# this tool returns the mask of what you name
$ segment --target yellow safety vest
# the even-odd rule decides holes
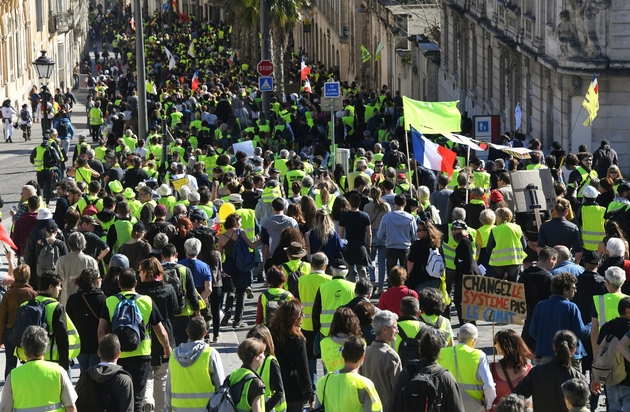
[[[321,323],[320,333],[324,336],[328,336],[333,316],[337,308],[346,304],[354,298],[354,283],[341,278],[334,278],[329,281],[322,284],[319,289],[321,298],[321,304],[320,325]]]
[[[598,178],[598,173],[594,170],[587,172],[582,166],[578,166],[575,170],[577,170],[581,177],[581,180],[578,187],[577,182],[570,183],[577,191],[577,198],[580,199],[583,197],[583,193],[584,189],[588,186],[593,178]]]
[[[327,337],[322,339],[320,343],[321,351],[321,358],[324,365],[328,373],[336,372],[344,367],[344,360],[342,356],[343,343],[341,344],[336,343],[331,337]]]
[[[298,287],[299,297],[303,307],[304,317],[302,321],[301,330],[314,331],[313,326],[312,315],[314,302],[317,292],[322,284],[332,279],[332,277],[323,273],[311,273],[298,278]]]
[[[582,224],[582,234],[583,248],[586,250],[597,251],[599,244],[604,238],[606,234],[604,228],[604,216],[607,210],[603,207],[598,205],[583,205],[581,210]]]
[[[521,240],[522,238],[522,231],[519,225],[507,222],[499,225],[491,229],[495,242],[495,246],[491,254],[489,264],[497,267],[513,265],[520,265],[527,256],[523,249]]]
[[[43,147],[40,145],[36,147],[36,153],[34,161],[35,171],[37,172],[45,170],[49,170],[52,168],[48,168],[44,167],[44,156],[47,150],[47,148]]]
[[[75,170],[75,179],[77,182],[84,181],[88,184],[91,183],[92,179],[92,170],[84,167],[80,167],[76,169]]]
[[[116,242],[116,247],[119,248],[123,244],[131,240],[133,225],[135,222],[135,217],[130,219],[119,219],[115,221],[113,225],[116,229],[116,233],[117,237]]]
[[[65,410],[61,401],[61,382],[62,378],[61,374],[64,373],[57,364],[41,360],[34,360],[28,362],[17,368],[11,370],[11,387],[13,395],[13,411],[18,412],[34,412],[39,411],[51,412],[55,411],[62,412]]]
[[[371,412],[380,412],[383,408],[381,401],[372,381],[356,373],[336,373],[326,375],[317,386],[317,396],[321,403],[323,399],[326,412],[364,412],[364,405],[360,402],[359,391],[366,391],[370,398],[371,402]]]
[[[263,320],[262,321],[263,325],[267,325],[266,318],[267,314],[267,310],[266,306],[270,299],[272,300],[277,300],[276,297],[279,297],[280,301],[279,304],[284,303],[281,301],[289,301],[293,299],[293,295],[291,293],[280,288],[270,288],[267,290],[262,292],[260,299],[261,299],[262,315]]]
[[[142,295],[135,300],[145,326],[144,338],[136,350],[130,352],[122,351],[120,357],[121,359],[140,356],[151,356],[151,345],[152,343],[150,331],[150,318],[152,311],[153,302],[149,296]],[[106,305],[108,310],[110,322],[111,322],[116,308],[120,300],[116,295],[106,298]],[[119,294],[127,298],[138,294],[135,292],[125,291]]]
[[[106,156],[108,150],[107,147],[101,147],[99,146],[94,149],[95,151],[95,156],[94,154],[95,159],[99,160],[104,163]]]
[[[68,337],[68,355],[69,359],[76,358],[80,352],[80,338],[77,330],[74,324],[66,312],[66,330]],[[50,297],[38,296],[33,299],[39,302],[45,302],[50,300],[53,301],[45,305],[45,314],[47,323],[51,329],[51,334],[53,334],[55,330],[52,330],[53,320],[53,314],[56,307],[61,303]],[[44,360],[59,363],[59,355],[57,342],[55,342],[54,338],[50,338],[44,356]],[[21,348],[17,347],[15,352],[16,356],[24,363],[26,360],[26,356]],[[28,304],[28,300],[20,305],[23,306]]]
[[[167,196],[165,197],[161,197],[158,202],[158,204],[164,205],[170,213],[171,215],[173,212],[174,206],[177,200],[174,196]]]
[[[209,368],[211,356],[213,349],[204,343],[205,347],[203,351],[195,361],[190,365],[184,367],[175,359],[174,352],[169,359],[169,366],[171,389],[171,397],[170,401],[173,411],[196,410],[204,410],[207,405],[210,398],[216,389],[211,380],[211,372]]]
[[[490,174],[485,172],[477,171],[473,171],[473,175],[472,178],[474,186],[479,188],[488,189],[490,186]]]
[[[422,326],[421,322],[417,320],[404,320],[398,322],[398,328],[403,330],[406,335],[410,338],[412,338],[416,336],[420,330]],[[398,354],[400,344],[401,344],[402,340],[401,336],[398,333],[395,338],[395,349]]]
[[[242,229],[246,234],[248,239],[250,239],[253,243],[255,240],[255,211],[250,209],[246,209],[240,208],[242,209],[236,209],[235,213],[241,216],[242,224]]]
[[[265,404],[275,393],[275,391],[271,389],[270,379],[270,375],[271,365],[273,361],[278,362],[275,356],[271,355],[266,357],[262,365],[258,368],[257,372],[265,385],[265,391],[264,398]],[[272,410],[279,412],[283,412],[287,410],[286,398],[283,392],[281,400]]]
[[[306,175],[307,174],[303,171],[298,169],[297,170],[293,170],[286,172],[286,177],[288,181],[288,186],[289,190],[290,190],[293,183],[297,181],[301,182],[302,180]]]
[[[480,244],[482,248],[486,248],[489,238],[490,234],[493,228],[496,227],[493,223],[489,225],[484,225],[480,227],[477,231],[477,239],[475,240],[481,240]]]
[[[451,234],[451,228],[452,224],[450,222],[448,225],[448,241],[442,243],[443,250],[443,254],[446,268],[449,269],[455,270],[455,261],[454,263],[455,255],[455,250],[458,244],[454,239]]]
[[[476,378],[478,368],[482,353],[482,351],[471,347],[464,343],[460,343],[451,348],[443,348],[440,352],[437,363],[449,371],[454,377],[457,382],[460,389],[465,391],[473,398],[481,402],[484,398],[483,386],[483,382]]]
[[[249,380],[244,384],[241,396],[236,405],[237,412],[247,412],[253,410],[248,400],[249,389],[251,385],[252,380]],[[245,368],[239,368],[230,374],[228,378],[229,380],[230,387],[234,386],[244,379],[249,375],[255,375],[254,372],[249,369]],[[264,410],[264,396],[260,396],[260,402],[261,410],[265,411]]]
[[[98,108],[95,107],[89,110],[89,119],[90,125],[101,125],[103,122],[102,115],[102,111]]]
[[[619,317],[618,307],[619,301],[627,296],[619,292],[617,293],[607,293],[603,295],[599,295],[593,296],[593,302],[594,306],[597,310],[598,316],[598,332],[604,324],[609,321],[618,317]]]

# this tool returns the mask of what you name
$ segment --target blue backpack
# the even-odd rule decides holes
[[[111,323],[112,332],[119,338],[122,352],[131,352],[137,350],[141,343],[146,338],[146,328],[139,308],[136,301],[141,295],[137,294],[127,297],[121,294],[116,295],[119,301],[115,308]]]
[[[246,242],[241,236],[241,232],[240,229],[237,233],[237,238],[233,247],[232,252],[232,256],[235,262],[236,269],[241,272],[247,272],[253,269],[255,266],[254,258],[252,254],[249,250],[249,247]]]

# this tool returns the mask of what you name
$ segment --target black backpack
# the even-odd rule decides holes
[[[166,268],[164,268],[164,281],[172,286],[175,291],[177,298],[179,309],[180,310],[173,314],[179,314],[184,309],[185,303],[185,292],[182,279],[182,275],[180,271],[183,266],[184,265],[176,264],[174,265],[170,265]]]
[[[291,270],[287,264],[283,264],[283,267],[287,273],[287,277],[288,289],[294,297],[298,295],[298,280],[302,275],[301,270],[304,262],[300,262],[298,268],[294,271]]]
[[[57,131],[59,136],[67,136],[68,134],[68,127],[66,122],[61,120],[56,128]]]
[[[611,210],[610,212],[606,213],[605,218],[606,220],[613,221],[617,223],[626,237],[630,234],[629,225],[630,222],[628,216],[630,212],[630,204],[629,206],[625,206],[618,209]]]
[[[21,119],[24,121],[28,122],[30,119],[30,112],[29,114],[28,110],[23,109],[22,111],[21,109]]]
[[[401,410],[404,412],[414,412],[418,411],[429,412],[438,412],[442,410],[445,393],[439,391],[438,379],[447,369],[441,368],[437,373],[429,373],[424,369],[416,372],[415,365],[408,365],[407,370],[413,378],[405,384],[402,390],[402,406]]]
[[[20,346],[22,337],[26,329],[30,326],[39,326],[45,329],[50,337],[51,333],[51,325],[47,325],[45,306],[56,301],[52,299],[49,299],[42,301],[35,299],[31,299],[25,304],[18,307],[12,330],[13,336],[13,340],[18,347]]]
[[[403,329],[402,327],[399,327],[399,335],[401,339],[398,349],[398,353],[403,366],[410,364],[410,363],[419,359],[419,343],[422,336],[431,328],[423,323],[420,323],[420,329],[414,337],[409,337]]]
[[[61,160],[59,154],[55,148],[49,145],[46,147],[45,145],[46,150],[44,153],[44,167],[48,168],[55,167],[59,164],[60,160]]]
[[[262,292],[265,296],[267,300],[265,307],[265,325],[270,325],[271,320],[273,316],[282,303],[287,299],[289,292],[286,291],[278,295],[273,295],[267,290]]]

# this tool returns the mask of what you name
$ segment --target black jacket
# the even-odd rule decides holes
[[[134,408],[134,397],[132,379],[130,374],[123,370],[121,366],[114,364],[109,364],[105,365],[99,365],[89,368],[87,374],[81,374],[76,386],[76,391],[78,395],[77,404],[82,406],[90,404],[90,401],[95,402],[99,399],[90,399],[90,393],[84,389],[89,382],[93,381],[99,384],[103,392],[110,396],[110,404],[107,409],[119,412],[133,412]],[[97,409],[97,405],[93,405],[95,411]],[[90,408],[83,407],[89,411]]]
[[[551,296],[551,284],[552,276],[550,272],[543,268],[535,266],[531,266],[521,273],[518,282],[524,284],[527,310],[527,317],[524,324],[521,335],[528,347],[534,352],[536,347],[536,340],[531,337],[529,330],[535,307],[538,302],[547,299]]]
[[[383,410],[387,412],[398,412],[403,410],[402,404],[403,400],[403,390],[405,386],[416,374],[421,372],[433,375],[443,369],[438,363],[421,360],[409,364],[403,368],[399,375],[390,399],[388,405],[383,405]],[[454,377],[449,371],[446,371],[435,378],[438,385],[438,393],[443,395],[440,412],[463,412],[465,411],[459,387]]]
[[[314,397],[312,382],[308,367],[308,363],[305,340],[301,338],[287,336],[281,344],[274,333],[273,337],[275,348],[275,354],[280,366],[285,396],[287,402],[298,401],[312,401]]]
[[[577,305],[580,310],[582,320],[585,325],[591,322],[591,310],[593,306],[593,296],[606,294],[608,292],[605,285],[605,278],[593,271],[585,270],[577,279],[577,290],[572,300]]]
[[[68,299],[66,306],[67,313],[77,329],[81,340],[81,354],[96,354],[98,350],[98,327],[100,316],[107,298],[101,289],[92,289],[86,290],[81,289],[76,293],[72,294]]]
[[[167,333],[171,347],[175,347],[175,341],[173,331],[173,327],[170,318],[173,314],[179,310],[179,307],[175,291],[171,285],[161,282],[155,281],[153,282],[139,282],[136,288],[137,293],[148,296],[152,299],[155,305],[159,310],[162,317],[162,323]],[[163,358],[164,353],[163,348],[152,328],[151,329],[152,347],[151,351],[152,355],[152,366],[158,366],[165,362],[169,360]]]

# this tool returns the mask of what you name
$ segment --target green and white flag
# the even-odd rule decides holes
[[[376,48],[375,55],[375,59],[374,57],[375,62],[378,62],[380,60],[381,56],[381,52],[384,48],[384,47],[381,42],[379,42]]]
[[[362,62],[365,63],[370,60],[372,56],[365,46],[361,45],[362,58]]]

